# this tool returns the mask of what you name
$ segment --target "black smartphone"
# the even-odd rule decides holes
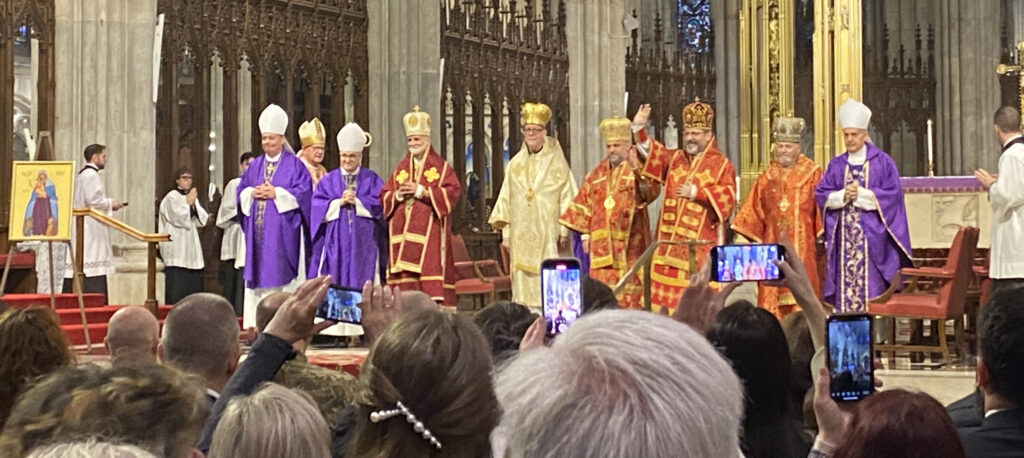
[[[361,324],[361,319],[362,311],[359,305],[362,301],[361,291],[354,288],[350,288],[336,285],[331,285],[328,290],[324,300],[317,308],[315,316],[321,318],[332,321],[356,324]]]
[[[783,273],[773,261],[778,260],[785,260],[785,248],[777,244],[743,244],[739,245],[722,245],[716,246],[711,250],[712,274],[712,281],[719,282],[734,282],[779,280],[783,278]]]
[[[581,295],[582,273],[580,261],[575,258],[551,258],[543,261],[541,267],[542,304],[547,336],[552,337],[565,332],[578,318],[582,313],[582,299]]]
[[[872,316],[865,314],[837,314],[828,318],[826,328],[827,352],[827,364],[830,380],[830,397],[836,401],[858,401],[875,392],[873,357],[873,325]]]

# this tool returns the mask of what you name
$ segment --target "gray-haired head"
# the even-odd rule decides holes
[[[205,379],[209,388],[219,391],[237,366],[240,351],[238,340],[240,331],[237,317],[231,304],[221,296],[208,293],[194,293],[180,300],[168,314],[164,323],[162,338],[160,343],[162,359],[176,368],[201,376]]]
[[[504,412],[500,425],[507,435],[507,457],[608,457],[629,456],[686,458],[739,456],[739,434],[743,405],[741,384],[729,365],[706,339],[687,326],[668,318],[640,311],[611,310],[584,316],[549,347],[522,353],[496,377],[496,391]]]
[[[225,410],[214,433],[209,454],[209,458],[236,457],[240,458],[287,457],[328,458],[330,454],[330,432],[326,422],[309,395],[304,392],[290,389],[274,383],[266,383],[251,395],[232,399]]]
[[[26,458],[93,458],[97,457],[116,458],[158,458],[156,454],[134,445],[99,442],[95,440],[80,442],[73,442],[54,444],[35,448],[28,454]]]

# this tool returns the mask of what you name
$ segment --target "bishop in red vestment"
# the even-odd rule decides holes
[[[730,161],[717,147],[712,130],[714,113],[712,107],[698,100],[683,108],[684,150],[672,150],[648,136],[644,128],[650,111],[650,105],[642,106],[634,119],[633,126],[636,142],[642,150],[648,150],[648,157],[643,170],[643,176],[665,187],[665,195],[655,237],[664,243],[655,251],[652,264],[652,310],[657,311],[664,307],[674,310],[692,275],[688,249],[695,249],[696,269],[704,262],[712,246],[720,242],[719,227],[730,217],[736,198],[734,169]],[[680,243],[707,241],[692,248]]]
[[[430,116],[417,107],[403,118],[409,146],[408,152],[384,185],[381,196],[384,218],[388,221],[390,237],[389,246],[388,283],[406,290],[411,289],[423,291],[440,304],[455,306],[456,302],[454,283],[454,263],[451,248],[451,213],[460,195],[461,187],[454,171],[430,146]]]

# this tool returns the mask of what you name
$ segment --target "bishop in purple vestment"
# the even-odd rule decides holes
[[[870,109],[858,102],[850,99],[840,108],[839,117],[844,133],[844,141],[847,152],[834,158],[830,163],[815,191],[816,200],[824,215],[826,251],[828,255],[824,280],[824,301],[835,306],[837,312],[864,312],[867,308],[867,302],[885,292],[901,268],[912,266],[910,241],[903,195],[898,172],[894,162],[887,154],[868,141],[867,129],[871,114]]]
[[[310,265],[307,274],[310,279],[325,274],[331,274],[334,284],[354,288],[361,288],[366,281],[381,283],[385,277],[387,231],[383,218],[380,194],[384,182],[373,170],[360,167],[361,153],[363,146],[369,143],[361,128],[356,123],[349,123],[338,133],[340,168],[330,172],[319,182],[313,195],[311,210],[311,225],[313,237]]]
[[[287,116],[278,105],[270,105],[260,117],[259,124],[261,129],[264,154],[256,158],[243,175],[237,188],[238,208],[242,214],[241,223],[246,246],[244,274],[247,289],[256,290],[256,297],[246,301],[242,325],[247,326],[255,324],[255,302],[274,289],[285,287],[303,273],[305,265],[302,249],[309,246],[307,233],[312,189],[312,182],[308,171],[294,153],[285,148],[284,134],[287,124]]]

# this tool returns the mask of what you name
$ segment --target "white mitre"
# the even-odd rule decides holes
[[[358,152],[362,152],[364,147],[369,146],[371,142],[371,138],[369,134],[363,131],[357,123],[352,122],[345,125],[338,133],[336,139],[339,147],[339,151]]]
[[[872,114],[871,110],[864,104],[852,98],[848,98],[839,108],[838,117],[839,122],[842,128],[855,128],[867,130],[869,125]]]
[[[275,104],[270,104],[264,109],[259,118],[258,123],[261,134],[273,133],[272,134],[284,135],[288,124],[288,115],[281,107]]]

